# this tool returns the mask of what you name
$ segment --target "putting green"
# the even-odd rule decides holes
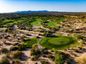
[[[72,44],[74,44],[75,40],[74,38],[70,37],[62,36],[58,36],[60,37],[55,37],[51,38],[47,37],[42,39],[41,44],[42,45],[47,48],[63,48],[67,47]]]

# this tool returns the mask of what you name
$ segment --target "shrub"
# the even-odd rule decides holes
[[[2,53],[8,53],[10,51],[8,49],[4,48],[1,49]]]
[[[55,52],[55,64],[63,64],[64,61],[63,60],[62,56],[59,52]]]
[[[18,46],[14,46],[10,48],[10,51],[14,51],[18,50]]]
[[[18,51],[13,54],[13,58],[22,60],[26,60],[27,58],[27,57],[23,52],[19,51]]]
[[[24,43],[19,46],[18,47],[19,52],[20,51],[25,50],[28,48],[30,48],[26,46],[28,45]]]
[[[22,64],[20,60],[19,60],[16,59],[12,61],[12,64]]]
[[[46,60],[41,60],[41,63],[44,64],[51,64]]]
[[[14,53],[13,58],[15,58],[19,59],[22,55],[23,53],[20,51],[18,51]]]
[[[40,48],[39,50],[38,46],[40,45],[35,44],[32,46],[31,55],[38,56],[42,54],[42,49]]]
[[[0,64],[10,64],[10,60],[9,62],[8,58],[5,57],[4,56],[0,62]]]

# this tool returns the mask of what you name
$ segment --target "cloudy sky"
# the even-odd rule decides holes
[[[43,10],[56,11],[60,11],[73,12],[86,12],[86,0],[0,0],[0,13],[9,12],[21,11],[30,10]]]

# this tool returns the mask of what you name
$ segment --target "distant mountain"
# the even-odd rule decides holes
[[[37,13],[41,13],[39,12],[44,13],[49,11],[45,10],[40,10],[42,11],[38,10],[40,11],[18,11],[14,13],[21,14],[28,14]]]

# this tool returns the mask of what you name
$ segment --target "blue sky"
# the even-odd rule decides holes
[[[43,10],[56,11],[60,11],[73,12],[86,12],[86,0],[0,0],[0,13],[9,12],[21,11],[28,10]]]

